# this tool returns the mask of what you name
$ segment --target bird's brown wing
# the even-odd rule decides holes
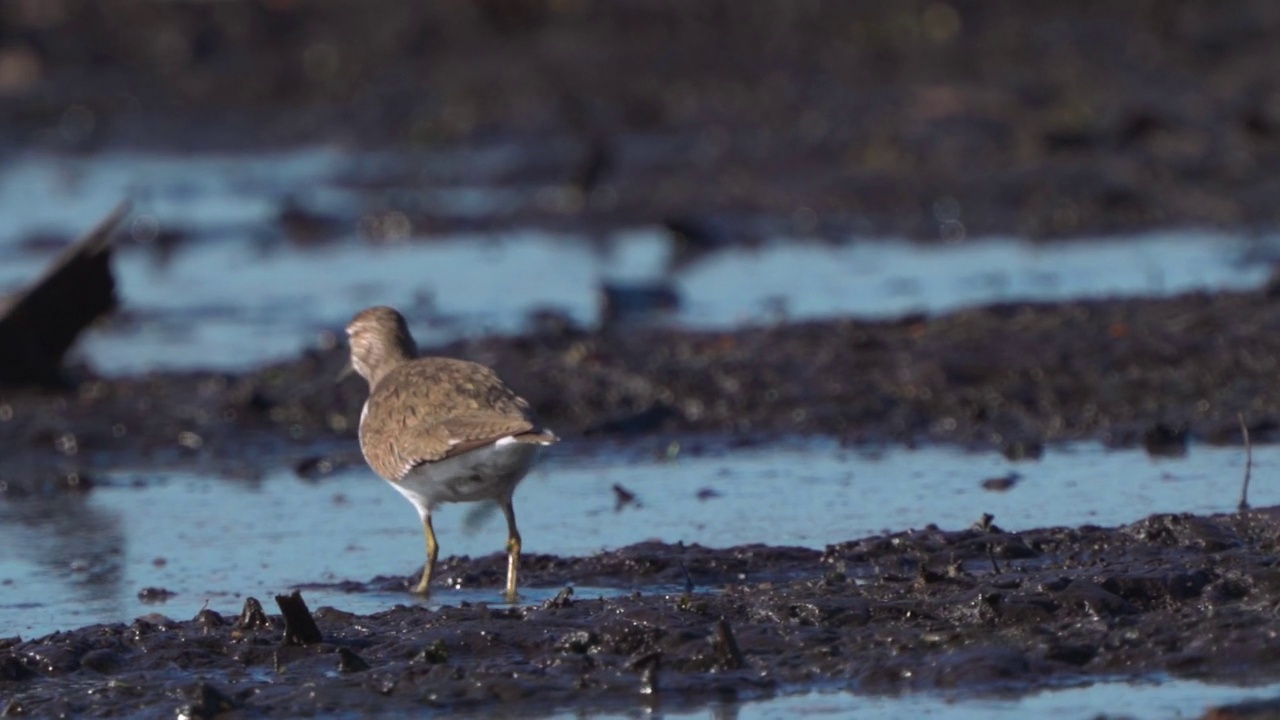
[[[478,414],[449,418],[440,423],[403,435],[396,440],[398,454],[402,463],[396,479],[402,478],[415,468],[426,463],[439,461],[469,452],[506,438],[511,438],[516,442],[535,444],[550,444],[557,440],[556,436],[548,431],[538,429],[528,420],[497,415]]]
[[[473,362],[445,357],[422,357],[395,367],[373,390],[370,396],[380,403],[394,403],[403,408],[410,407],[421,421],[430,424],[461,416],[489,414],[535,420],[530,406],[501,380],[493,370]]]
[[[361,431],[366,457],[377,472],[385,478],[400,479],[417,466],[459,455],[508,437],[520,442],[548,444],[556,440],[555,436],[539,427],[532,409],[489,369],[469,362],[442,358],[419,358],[392,371],[373,391]]]

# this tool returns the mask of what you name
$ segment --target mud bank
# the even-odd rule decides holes
[[[1269,509],[1208,517],[1159,515],[1119,528],[1081,527],[1006,533],[988,521],[964,531],[921,530],[846,542],[818,551],[755,545],[723,550],[646,543],[584,559],[529,555],[522,578],[531,587],[588,584],[642,590],[610,600],[575,596],[569,590],[539,606],[497,605],[502,558],[454,559],[440,569],[448,584],[493,587],[496,605],[447,606],[435,612],[408,603],[367,617],[323,607],[314,613],[319,639],[248,603],[240,617],[207,609],[189,621],[149,615],[129,625],[91,626],[38,639],[0,639],[0,685],[11,713],[109,716],[170,708],[199,718],[234,709],[250,714],[388,713],[426,707],[450,710],[545,712],[561,707],[613,709],[753,698],[818,686],[874,693],[944,689],[982,693],[1020,691],[1094,680],[1159,675],[1237,682],[1277,680],[1271,611],[1280,600],[1280,577],[1274,562],[1280,514]],[[342,584],[352,593],[406,582],[403,577]]]
[[[1274,442],[1280,423],[1280,401],[1275,378],[1280,349],[1280,308],[1266,292],[1187,295],[1173,298],[995,306],[933,318],[909,318],[894,322],[826,321],[708,333],[655,328],[592,332],[562,322],[521,337],[492,337],[429,350],[491,364],[533,404],[546,422],[564,436],[627,437],[682,433],[731,434],[751,443],[776,435],[822,433],[856,443],[948,442],[1032,455],[1046,442],[1094,438],[1119,447],[1144,444],[1155,453],[1177,453],[1189,437],[1216,442],[1239,443],[1241,412],[1255,442]],[[229,473],[250,472],[266,458],[296,463],[304,474],[359,461],[353,434],[366,390],[358,381],[335,384],[346,350],[337,345],[307,352],[299,359],[240,375],[191,372],[116,378],[89,377],[67,390],[6,392],[0,400],[0,442],[9,450],[3,478],[10,493],[91,479],[95,466],[188,466]]]

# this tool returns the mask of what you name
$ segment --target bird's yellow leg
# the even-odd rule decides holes
[[[517,598],[517,578],[519,562],[521,551],[521,539],[517,526],[512,501],[508,500],[500,504],[508,525],[508,539],[506,547],[508,555],[508,565],[505,597],[508,602],[514,602]]]
[[[427,558],[420,581],[414,589],[414,593],[427,596],[430,581],[436,564],[438,553],[438,546],[429,512],[423,516],[423,522],[426,546]]]

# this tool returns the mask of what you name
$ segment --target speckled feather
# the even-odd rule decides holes
[[[445,459],[509,437],[518,442],[545,443],[553,441],[555,436],[539,429],[532,409],[487,367],[467,361],[440,357],[423,357],[402,362],[386,373],[371,390],[360,428],[361,446],[371,467],[385,479],[396,481],[421,464]]]

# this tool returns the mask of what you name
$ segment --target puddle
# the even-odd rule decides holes
[[[964,528],[989,511],[999,525],[1013,531],[1050,525],[1121,524],[1158,512],[1220,512],[1235,509],[1244,460],[1240,448],[1194,447],[1186,459],[1154,461],[1139,451],[1109,452],[1094,444],[1050,449],[1040,462],[1014,464],[995,454],[974,454],[951,448],[865,452],[824,441],[798,441],[759,448],[720,450],[664,461],[594,445],[547,458],[522,485],[516,500],[525,547],[528,552],[581,556],[650,539],[723,547],[758,542],[821,548],[830,543],[935,523],[945,529]],[[302,481],[283,469],[254,482],[180,474],[110,473],[105,484],[83,498],[0,502],[0,546],[14,549],[0,558],[0,633],[29,637],[95,622],[121,622],[151,611],[188,619],[207,604],[222,613],[237,613],[246,594],[264,599],[297,585],[412,573],[423,559],[421,532],[411,506],[373,474],[356,468],[317,482]],[[447,506],[434,518],[443,556],[500,553],[505,537],[500,514],[479,505]],[[408,594],[348,594],[308,590],[308,602],[367,614],[413,600]],[[1264,480],[1280,461],[1280,445],[1255,448],[1254,506],[1280,504],[1280,485]],[[496,589],[438,591],[431,602],[498,601]],[[1014,471],[1025,476],[1006,493],[983,490],[982,480]],[[147,605],[137,596],[146,587],[161,587],[178,594],[163,604]],[[636,501],[618,509],[614,484],[635,493]],[[527,589],[525,602],[540,602],[558,589]],[[579,595],[599,594],[595,589],[579,588]]]
[[[890,240],[857,240],[843,247],[776,243],[757,252],[724,253],[690,269],[679,285],[699,326],[765,318],[762,308],[771,307],[789,318],[802,319],[848,315],[872,318],[893,317],[912,312],[943,313],[978,305],[1011,301],[1055,301],[1114,296],[1167,296],[1195,290],[1245,289],[1262,285],[1271,269],[1267,263],[1242,264],[1241,259],[1249,246],[1243,239],[1221,235],[1181,231],[1147,233],[1122,240],[1079,240],[1058,244],[1030,243],[1010,238],[975,239],[953,244],[921,244]]]
[[[1241,686],[1211,684],[1193,680],[1160,678],[1147,680],[1101,681],[1083,686],[1039,691],[1031,694],[1013,697],[921,692],[901,695],[862,695],[841,691],[815,691],[742,702],[715,702],[692,709],[665,706],[660,702],[612,711],[568,711],[542,715],[548,719],[591,718],[595,720],[656,717],[669,718],[704,718],[710,720],[790,720],[794,718],[856,718],[863,720],[909,718],[944,718],[948,720],[1021,720],[1025,718],[1053,718],[1057,720],[1098,720],[1102,718],[1124,718],[1128,720],[1163,720],[1202,718],[1208,708],[1228,704],[1280,697],[1280,684]],[[451,712],[452,718],[531,717],[527,712],[508,712],[493,708],[482,713]]]
[[[131,319],[88,332],[79,349],[103,373],[131,373],[156,368],[241,368],[292,355],[316,343],[321,332],[340,328],[359,307],[377,303],[397,305],[407,312],[424,346],[470,334],[520,331],[530,311],[555,307],[588,326],[600,322],[599,283],[664,280],[680,295],[680,306],[666,321],[697,329],[835,316],[888,317],[913,312],[939,313],[991,302],[1133,295],[1168,295],[1187,291],[1260,287],[1270,272],[1276,237],[1247,238],[1207,232],[1160,232],[1124,239],[1040,244],[997,238],[924,245],[853,237],[836,246],[778,238],[762,247],[713,253],[668,275],[669,239],[657,226],[619,231],[606,238],[531,230],[467,234],[374,246],[349,236],[310,250],[288,245],[280,235],[278,213],[291,199],[322,211],[354,234],[364,214],[394,208],[504,217],[515,207],[536,203],[542,189],[443,184],[482,181],[464,172],[466,155],[395,157],[322,148],[269,155],[168,156],[116,153],[77,158],[22,157],[0,165],[0,205],[8,218],[0,234],[0,290],[12,290],[39,273],[57,250],[20,247],[34,233],[78,234],[91,226],[123,197],[133,198],[139,223],[184,231],[190,238],[165,259],[135,244],[115,257],[123,301]],[[481,157],[481,171],[500,175],[503,154]],[[398,176],[401,186],[360,180]]]
[[[534,230],[383,247],[347,244],[305,252],[268,252],[244,242],[202,243],[181,251],[164,267],[157,267],[138,251],[122,253],[117,264],[124,302],[142,320],[132,326],[88,335],[81,350],[104,372],[129,373],[156,367],[245,367],[290,356],[316,343],[320,333],[341,328],[358,307],[390,303],[405,312],[421,345],[428,346],[470,335],[519,332],[531,311],[552,307],[591,327],[600,321],[598,287],[604,278],[635,278],[658,274],[667,242],[655,232],[626,232],[612,252],[603,254],[582,238]],[[840,316],[887,317],[915,311],[941,312],[1003,300],[1051,300],[1110,295],[1160,295],[1202,288],[1240,288],[1261,285],[1268,271],[1262,266],[1240,267],[1223,254],[1221,237],[1155,236],[1122,243],[1078,243],[1038,249],[1011,240],[972,242],[966,246],[929,248],[898,242],[870,242],[841,247],[781,247],[720,253],[674,279],[683,305],[669,320],[690,328],[733,327],[741,324]]]
[[[1280,696],[1280,685],[1241,687],[1208,684],[1196,681],[1163,679],[1150,682],[1104,682],[1083,687],[1044,691],[1017,698],[959,697],[928,693],[893,696],[870,696],[847,693],[810,693],[745,703],[722,703],[695,711],[663,711],[661,716],[671,718],[733,718],[737,720],[767,720],[802,717],[855,717],[865,720],[884,718],[945,718],[949,720],[991,720],[1031,718],[1052,718],[1064,720],[1090,720],[1102,717],[1138,720],[1169,720],[1173,718],[1200,718],[1208,707]],[[592,718],[637,717],[640,712],[591,713]],[[565,713],[553,717],[583,717],[580,713]]]

